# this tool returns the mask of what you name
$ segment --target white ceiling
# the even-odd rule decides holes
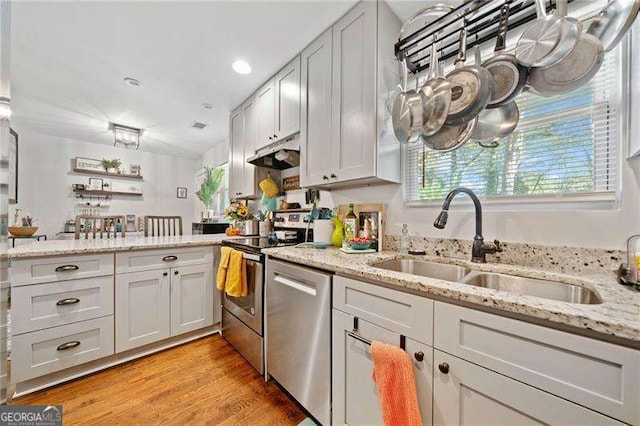
[[[227,138],[229,112],[353,5],[351,1],[314,1],[137,2],[115,1],[96,2],[74,1],[12,2],[12,121],[16,126],[55,136],[105,144],[113,144],[113,135],[108,129],[108,122],[114,122],[145,129],[141,142],[140,150],[192,158]],[[239,75],[230,68],[235,59],[246,59],[254,69],[250,75]],[[125,76],[139,79],[143,84],[135,89],[123,83]],[[209,123],[208,127],[201,131],[187,128],[193,120]],[[206,110],[200,105],[204,102],[215,104],[215,110]]]

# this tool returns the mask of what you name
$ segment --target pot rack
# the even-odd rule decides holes
[[[467,31],[467,49],[493,39],[497,36],[502,6],[509,3],[509,11],[508,28],[509,32],[530,22],[537,18],[535,0],[469,0],[448,13],[425,25],[421,28],[402,38],[395,44],[395,56],[400,61],[406,58],[408,69],[415,74],[423,71],[429,68],[431,48],[433,36],[437,36],[440,62],[457,56],[459,45],[459,31],[465,23]],[[556,0],[544,1],[548,13],[555,9]],[[576,0],[567,0],[571,3]]]

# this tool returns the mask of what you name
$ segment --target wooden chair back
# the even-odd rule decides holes
[[[182,222],[182,216],[145,216],[144,236],[170,236],[183,235]]]
[[[84,239],[109,238],[117,238],[119,233],[124,238],[125,236],[125,216],[105,216],[77,215],[75,223],[75,239],[80,239],[84,235]],[[122,231],[118,232],[117,227],[118,220],[120,221]]]

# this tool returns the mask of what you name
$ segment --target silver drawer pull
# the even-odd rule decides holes
[[[162,260],[166,262],[171,261],[176,261],[178,259],[177,256],[171,255],[169,256],[164,256]]]
[[[55,272],[68,272],[72,271],[79,270],[79,266],[75,265],[63,265],[56,268],[55,267]]]
[[[57,301],[56,304],[58,306],[63,306],[75,304],[80,302],[80,299],[76,298],[68,298]]]
[[[79,341],[70,341],[72,342],[67,342],[62,344],[57,347],[57,350],[60,351],[71,349],[76,347],[80,345],[81,342]]]

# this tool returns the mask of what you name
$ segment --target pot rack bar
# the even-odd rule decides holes
[[[530,22],[537,18],[535,0],[469,0],[446,14],[399,40],[395,45],[395,56],[400,62],[406,57],[409,70],[413,73],[419,73],[429,68],[431,46],[434,34],[437,38],[440,62],[454,57],[458,54],[460,30],[465,22],[467,30],[467,47],[468,51],[476,45],[495,39],[498,33],[501,10],[505,4],[509,4],[509,11],[508,28],[509,32]],[[556,9],[556,0],[545,0],[547,14]],[[576,0],[567,0],[571,3]]]

